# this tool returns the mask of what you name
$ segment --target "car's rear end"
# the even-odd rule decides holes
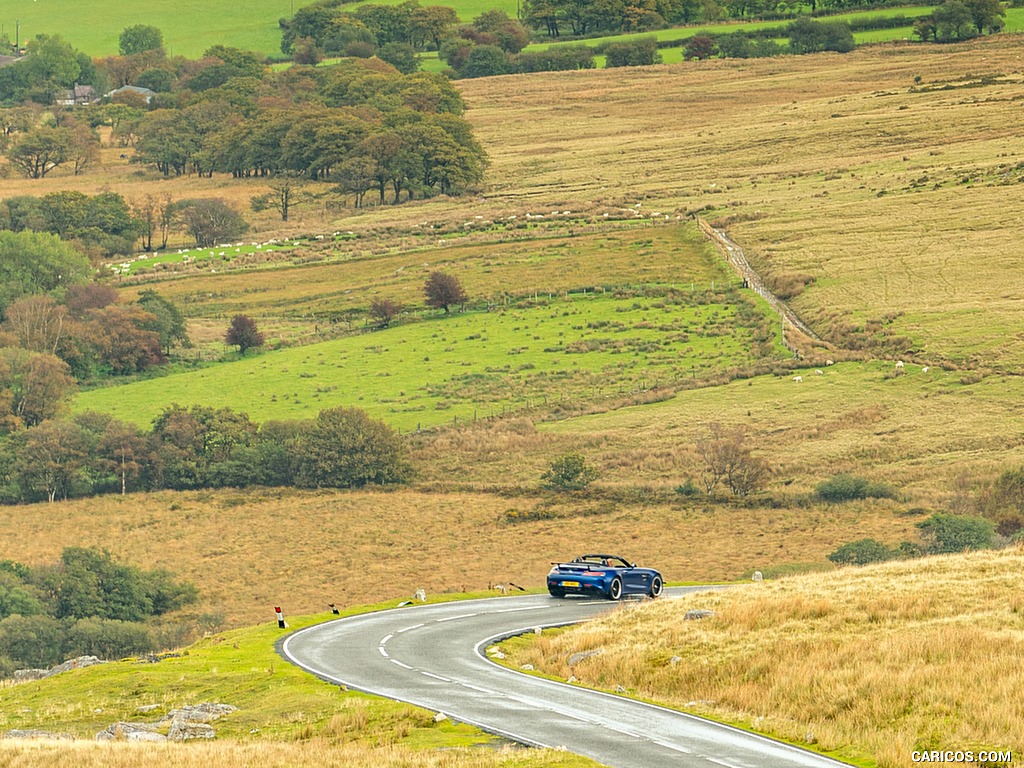
[[[598,595],[604,597],[608,595],[609,585],[615,573],[615,569],[607,567],[598,567],[594,563],[578,562],[554,564],[547,577],[547,584],[549,593],[557,597],[573,594],[584,595]]]

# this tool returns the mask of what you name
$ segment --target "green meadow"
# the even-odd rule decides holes
[[[751,294],[730,289],[716,294],[672,290],[653,296],[575,295],[414,322],[312,345],[267,352],[201,370],[80,393],[74,408],[100,411],[145,426],[170,403],[211,405],[246,412],[255,420],[307,418],[330,406],[356,406],[404,431],[501,414],[523,408],[598,396],[625,396],[662,386],[673,386],[726,369],[748,365],[778,353],[774,329]]]

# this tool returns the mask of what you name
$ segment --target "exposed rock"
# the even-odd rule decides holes
[[[167,739],[174,741],[183,741],[199,739],[210,739],[214,738],[215,734],[214,728],[206,723],[175,719],[172,723],[167,735]]]
[[[13,676],[15,681],[20,682],[25,682],[47,678],[51,676],[75,669],[82,668],[98,664],[102,664],[106,662],[94,656],[84,656],[66,661],[49,669],[44,670],[34,669],[16,670]]]
[[[534,665],[530,664],[524,664],[520,666],[520,670],[529,671],[531,671],[535,669]]]
[[[682,658],[676,655],[670,658],[670,664],[674,666],[682,661]]]
[[[14,671],[13,678],[15,682],[27,682],[39,680],[44,678],[48,675],[49,669],[21,669]]]
[[[3,734],[3,738],[16,739],[44,739],[71,740],[74,738],[71,734],[63,733],[59,733],[35,729],[13,729],[7,731]]]
[[[684,620],[699,620],[713,616],[714,616],[714,611],[703,609],[690,609],[684,615]]]
[[[758,571],[754,571],[752,577],[752,581],[759,582],[763,581],[763,576],[762,572]]]
[[[166,741],[167,737],[157,731],[156,726],[148,723],[139,723],[117,722],[96,734],[95,738],[100,741],[113,740],[142,741]]]
[[[628,692],[626,691],[628,690],[620,685],[617,685],[615,691],[616,689],[616,693],[620,693],[620,694]]]
[[[158,704],[150,704],[137,707],[136,711],[140,713],[148,713],[153,711],[159,708],[161,706]]]
[[[576,682],[577,682],[577,678],[574,675],[569,677],[566,681],[568,684],[572,684]]]
[[[589,651],[575,653],[570,656],[567,662],[570,667],[587,658],[598,655],[603,654],[603,649],[598,649]]]
[[[176,709],[172,709],[169,713],[161,718],[160,722],[175,721],[198,723],[206,723],[214,721],[223,716],[238,710],[235,706],[219,703],[202,703],[197,705],[191,705]]]
[[[446,716],[443,712],[439,712],[434,716],[433,720],[436,724],[444,721],[448,719],[447,714]]]

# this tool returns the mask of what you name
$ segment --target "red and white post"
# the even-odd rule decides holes
[[[280,607],[275,607],[276,614],[279,628],[283,629],[287,626],[284,620],[282,611]]]

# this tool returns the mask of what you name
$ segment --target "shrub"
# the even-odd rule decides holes
[[[926,520],[916,524],[922,533],[925,551],[930,554],[957,553],[969,550],[987,549],[993,547],[994,527],[992,522],[982,518],[947,514],[935,514]]]
[[[585,457],[581,454],[574,453],[561,456],[552,461],[548,469],[541,477],[542,485],[547,488],[554,490],[581,490],[585,488],[600,475],[598,470],[592,466],[587,465]]]
[[[661,62],[661,56],[657,49],[657,40],[651,36],[628,41],[610,44],[605,48],[606,64],[607,68],[619,67],[653,65]]]
[[[839,565],[862,565],[875,562],[880,562],[892,559],[896,556],[896,552],[882,543],[870,538],[866,538],[843,545],[827,556],[830,561]]]
[[[895,498],[896,492],[892,487],[884,483],[872,482],[862,478],[843,473],[821,483],[817,486],[816,491],[818,497],[825,501],[833,503],[866,498]]]
[[[116,659],[148,652],[154,649],[150,632],[146,626],[140,623],[94,618],[88,618],[77,621],[69,628],[65,640],[65,656],[70,657],[90,655],[105,659]]]
[[[381,484],[403,482],[408,476],[410,470],[403,457],[403,443],[397,433],[384,422],[371,419],[363,410],[340,407],[321,411],[311,427],[296,438],[294,453],[296,468],[295,483],[301,487],[359,487],[369,484]]]
[[[691,478],[686,480],[686,482],[676,487],[675,492],[681,496],[690,497],[700,494],[700,490]]]

